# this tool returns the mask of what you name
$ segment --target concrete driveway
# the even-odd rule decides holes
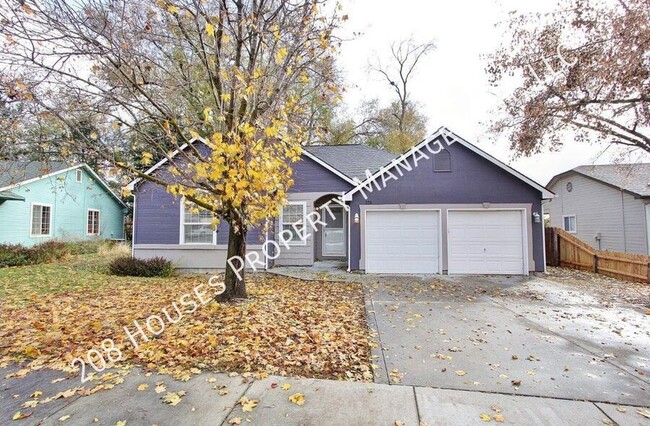
[[[373,354],[378,382],[438,388],[535,396],[643,406],[650,406],[650,316],[643,305],[619,304],[616,299],[602,294],[593,294],[585,288],[534,277],[404,277],[382,277],[375,283],[366,283],[366,303],[369,320],[378,344]]]

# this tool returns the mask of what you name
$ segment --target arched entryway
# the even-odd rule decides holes
[[[331,260],[338,261],[343,261],[347,259],[347,241],[348,237],[347,232],[347,213],[344,206],[335,200],[340,196],[336,194],[327,194],[317,199],[314,203],[315,208],[320,212],[320,220],[327,224],[324,226],[319,224],[319,229],[314,238],[314,253],[315,261]]]

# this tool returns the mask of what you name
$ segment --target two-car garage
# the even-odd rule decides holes
[[[526,274],[528,270],[527,231],[525,209],[414,209],[410,210],[396,209],[367,209],[365,213],[365,272],[370,273],[410,273],[417,274],[438,273],[446,268],[449,274]],[[443,265],[443,252],[446,260]]]

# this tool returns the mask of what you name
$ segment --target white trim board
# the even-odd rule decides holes
[[[29,234],[30,238],[42,238],[53,237],[54,210],[54,206],[52,204],[39,202],[30,202],[29,229]],[[48,225],[49,233],[47,234],[33,234],[33,218],[34,206],[47,207],[50,209],[49,220],[49,227]],[[41,230],[42,228],[42,221],[41,223]]]
[[[128,208],[126,204],[115,194],[107,183],[91,168],[86,163],[82,163],[54,172],[50,173],[26,180],[1,188],[0,187],[0,192],[8,190],[35,182],[44,179],[63,173],[64,173],[81,168],[84,168],[93,178],[97,182],[116,200],[125,208]],[[76,175],[75,180],[76,182]]]
[[[499,167],[505,171],[521,180],[530,186],[540,191],[543,199],[550,199],[555,197],[555,194],[543,186],[492,156],[488,154],[443,126],[431,135],[424,139],[400,156],[396,158],[363,181],[355,183],[355,188],[345,193],[343,197],[343,201],[351,201],[354,194],[365,188],[367,188],[378,178],[387,171],[399,164],[427,145],[435,140],[440,136],[447,140],[452,139],[454,143],[459,143],[465,147]]]
[[[304,236],[308,232],[306,219],[307,215],[307,201],[288,201],[285,205],[281,207],[279,218],[279,233],[281,234],[283,231],[283,227],[284,223],[283,221],[284,207],[291,205],[302,205],[303,207],[302,221]],[[286,241],[286,244],[290,246],[307,246],[307,242],[308,236],[297,241]],[[293,226],[294,224],[291,223],[287,224]],[[298,233],[299,237],[301,235]]]
[[[101,211],[100,209],[92,208],[87,208],[86,211],[86,236],[100,236],[101,232]],[[89,233],[88,231],[89,219],[89,214],[92,210],[92,212],[96,212],[98,213],[97,218],[97,233]]]
[[[357,185],[357,182],[339,171],[313,154],[312,154],[303,148],[301,153],[304,154],[309,158],[346,181],[351,184],[355,186]]]
[[[302,153],[308,158],[309,158],[328,170],[352,185],[356,185],[356,182],[351,178],[342,173],[310,152],[303,148]],[[149,175],[158,169],[167,162],[172,159],[182,151],[186,149],[189,145],[199,141],[206,143],[203,138],[194,138],[188,143],[182,145],[177,149],[172,152],[169,156],[164,158],[145,171],[144,174]],[[134,190],[136,184],[142,180],[142,178],[136,178],[126,186],[129,190]]]
[[[198,140],[204,143],[206,143],[203,138],[192,138],[189,143],[185,143],[175,150],[167,157],[167,156],[159,161],[151,167],[144,172],[145,175],[148,175],[152,173],[163,165],[168,161],[172,159],[182,151],[186,149],[190,144],[192,144]],[[143,179],[139,177],[129,183],[126,188],[130,190],[134,190],[136,184]]]
[[[205,224],[200,222],[192,223],[185,223],[185,203],[186,205],[185,197],[181,198],[180,206],[179,245],[184,246],[217,246],[217,229],[215,226],[212,231],[212,243],[185,243],[185,225],[193,225]]]

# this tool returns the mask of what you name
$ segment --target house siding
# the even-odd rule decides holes
[[[193,246],[180,244],[180,197],[175,197],[167,192],[163,187],[151,182],[143,182],[137,187],[136,194],[134,248],[134,256],[140,258],[162,256],[174,261],[178,269],[187,271],[208,270],[220,270],[226,267],[229,224],[222,220],[217,227],[217,245]],[[339,195],[352,188],[352,185],[334,174],[310,158],[302,155],[301,160],[292,165],[295,184],[288,190],[288,199],[292,201],[304,201],[308,204],[306,213],[313,211],[315,200],[324,195],[331,194]],[[312,265],[314,261],[314,243],[312,234],[304,246],[293,246],[289,249],[282,248],[278,258],[270,262],[271,265]],[[267,238],[274,239],[278,235],[279,219],[271,220],[270,228],[267,235],[262,226],[249,230],[247,237],[247,244],[249,251],[257,251],[262,260],[261,246]]]
[[[490,203],[493,209],[509,207],[525,208],[527,213],[527,225],[530,229],[529,250],[529,270],[544,272],[543,223],[531,223],[532,211],[541,214],[541,192],[459,144],[453,144],[447,148],[451,154],[452,172],[433,172],[432,154],[425,147],[420,151],[430,158],[418,160],[417,167],[411,155],[406,160],[413,170],[402,170],[402,177],[393,168],[392,173],[399,179],[386,181],[386,186],[382,187],[381,177],[377,180],[382,190],[373,187],[373,192],[365,191],[367,199],[363,195],[362,191],[355,193],[351,202],[349,214],[353,217],[357,213],[362,217],[361,206],[376,206],[380,205],[412,207],[416,205],[436,206],[443,209],[454,208],[483,207],[483,203]],[[354,270],[363,269],[361,246],[362,242],[361,231],[363,225],[362,220],[357,224],[351,223],[350,238],[350,268]],[[443,271],[447,269],[447,257],[446,236],[443,231],[442,240]],[[432,142],[430,148],[435,151],[435,142]],[[447,228],[443,222],[443,230]],[[447,215],[442,211],[443,218]]]
[[[300,161],[292,164],[294,184],[289,190],[289,193],[307,193],[311,192],[316,193],[336,193],[340,195],[348,190],[352,189],[353,185],[326,169],[315,161],[303,155]]]
[[[25,198],[25,201],[6,201],[0,205],[0,242],[30,246],[52,239],[68,241],[91,239],[98,237],[86,235],[87,217],[88,209],[100,210],[100,238],[109,239],[124,239],[124,207],[99,183],[82,167],[82,182],[76,182],[76,170],[72,170],[35,181],[12,189],[12,192]],[[48,204],[52,206],[51,235],[46,237],[30,237],[32,204]]]
[[[557,197],[548,204],[548,210],[551,226],[563,228],[563,215],[576,215],[577,237],[596,248],[621,252],[648,254],[648,234],[645,213],[645,204],[643,200],[635,198],[630,194],[577,173],[572,173],[557,180],[550,189],[556,193]],[[571,181],[573,188],[571,192],[567,191],[566,186]],[[601,237],[600,246],[595,238],[599,232]]]

